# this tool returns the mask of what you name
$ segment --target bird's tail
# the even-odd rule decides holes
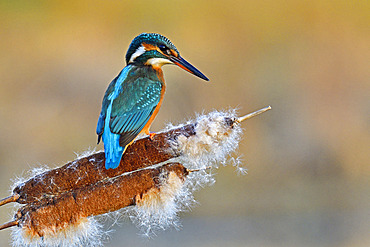
[[[111,133],[108,137],[103,135],[104,146],[105,152],[105,159],[106,157],[105,164],[105,168],[108,169],[112,168],[113,169],[117,168],[119,165],[123,154],[126,148],[126,146],[122,147],[119,145],[119,135]]]

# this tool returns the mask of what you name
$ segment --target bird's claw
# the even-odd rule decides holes
[[[153,139],[156,134],[155,132],[151,132],[150,134],[149,132],[149,137],[152,141]]]

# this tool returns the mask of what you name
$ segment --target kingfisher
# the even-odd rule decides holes
[[[162,66],[166,64],[174,64],[202,79],[208,81],[209,79],[193,66],[180,56],[179,52],[169,39],[157,33],[142,33],[133,39],[126,54],[126,65],[117,76],[109,85],[105,93],[102,103],[102,108],[98,120],[96,132],[98,136],[98,145],[102,137],[104,145],[105,155],[105,169],[114,169],[119,166],[122,156],[126,149],[140,133],[148,134],[151,140],[155,134],[150,132],[149,129],[158,112],[162,102],[166,87],[163,75]]]

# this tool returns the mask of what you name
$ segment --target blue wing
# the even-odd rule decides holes
[[[139,78],[132,83],[129,83],[117,97],[113,102],[112,111],[110,119],[110,129],[112,132],[121,136],[121,145],[124,146],[130,143],[142,130],[148,121],[159,102],[161,95],[162,85],[160,81],[153,81],[146,78]]]
[[[119,75],[111,84],[108,88],[103,100],[102,111],[99,117],[97,128],[98,140],[103,137],[106,159],[106,168],[117,168],[127,145],[133,141],[138,134],[142,131],[160,100],[162,87],[162,83],[156,80],[152,80],[146,77],[137,77],[133,81],[127,80],[127,72]]]
[[[115,89],[115,84],[116,86],[117,81],[123,83],[121,82],[125,79],[123,78],[126,77],[127,73],[124,68],[121,72],[109,85],[106,91],[103,99],[101,113],[100,113],[97,125],[96,132],[98,136],[98,140],[97,144],[99,144],[101,138],[104,131],[105,121],[108,107],[111,103],[109,99],[108,100],[110,94],[114,93]]]

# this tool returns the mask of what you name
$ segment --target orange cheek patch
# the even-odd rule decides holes
[[[142,43],[142,45],[145,49],[147,51],[154,50],[158,50],[158,47],[150,44],[144,43]]]
[[[155,50],[156,50],[162,54],[168,56],[162,52],[157,46],[145,43],[142,43],[142,44],[144,47],[146,51]]]

